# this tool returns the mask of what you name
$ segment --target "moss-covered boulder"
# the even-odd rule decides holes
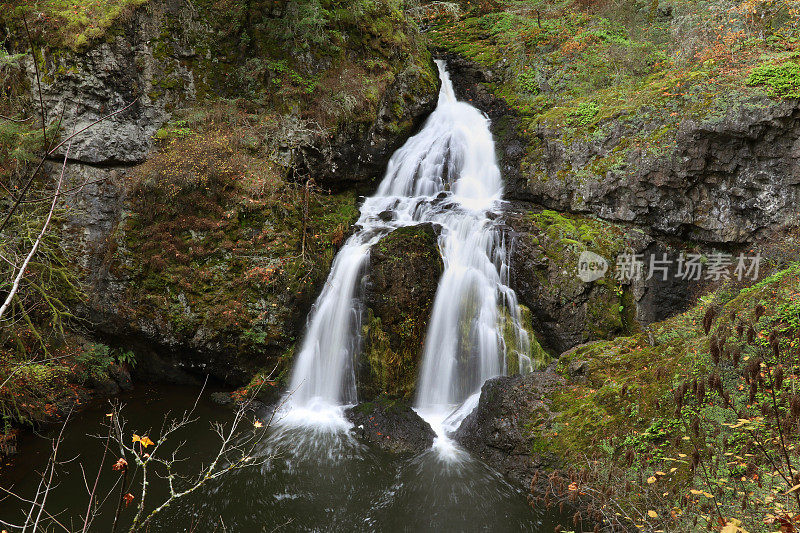
[[[358,394],[360,399],[371,399],[381,394],[408,399],[413,395],[427,327],[443,266],[437,243],[437,230],[431,223],[394,230],[372,248],[365,294],[366,314],[363,326],[363,350],[357,365]]]

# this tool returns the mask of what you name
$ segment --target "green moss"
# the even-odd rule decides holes
[[[368,376],[363,376],[358,386],[364,391],[364,397],[375,397],[381,395],[393,398],[411,399],[415,391],[418,357],[421,341],[415,333],[419,329],[411,317],[405,316],[395,323],[391,332],[387,332],[380,319],[375,317],[369,309],[362,331],[364,346],[364,356],[368,369]],[[392,350],[391,335],[405,340],[400,350]]]
[[[569,112],[569,115],[572,123],[579,126],[586,126],[590,124],[600,112],[600,108],[596,102],[592,101],[580,103],[575,109]]]
[[[306,307],[325,278],[334,255],[358,215],[355,192],[332,194],[313,188],[305,200],[304,188],[285,179],[285,169],[272,161],[254,138],[268,134],[269,122],[259,113],[249,113],[233,104],[219,103],[192,110],[182,110],[164,129],[159,153],[135,171],[132,181],[132,213],[119,228],[112,269],[129,279],[127,318],[134,322],[142,319],[166,324],[175,335],[187,342],[199,331],[211,336],[234,356],[246,354],[276,355],[281,346],[292,345],[296,307]],[[238,359],[249,366],[259,365],[259,359]]]
[[[779,362],[794,372],[800,352],[800,321],[798,317],[797,290],[800,285],[800,263],[794,263],[744,290],[730,283],[701,298],[696,307],[663,322],[651,325],[648,333],[599,342],[572,350],[560,358],[557,369],[569,380],[569,368],[580,361],[585,367],[585,380],[571,381],[547,395],[553,418],[542,418],[532,412],[532,449],[537,453],[553,453],[565,464],[580,468],[588,460],[604,466],[599,471],[598,487],[613,477],[619,481],[612,485],[616,501],[625,509],[635,509],[645,505],[663,512],[659,505],[683,509],[687,502],[668,499],[656,502],[649,498],[643,478],[656,474],[659,490],[680,495],[692,488],[707,487],[699,472],[680,459],[693,454],[692,441],[699,441],[700,450],[715,450],[705,458],[713,480],[724,480],[763,468],[770,472],[773,466],[747,449],[753,438],[737,419],[760,417],[761,400],[751,402],[743,375],[748,360],[773,352],[766,339],[773,331],[780,344]],[[718,392],[707,387],[705,400],[701,402],[690,391],[678,411],[672,391],[681,384],[707,380],[710,373],[716,373],[736,410],[726,409]],[[741,511],[741,498],[722,491],[716,492],[724,516],[752,516]],[[717,365],[710,351],[712,339],[723,339],[727,347]],[[755,331],[753,342],[735,332],[738,324],[753,324]],[[741,480],[756,494],[767,494],[750,474]],[[707,335],[702,324],[710,308],[717,309]],[[695,418],[699,421],[699,432],[688,431]],[[734,352],[741,353],[739,364],[731,358]],[[726,462],[714,460],[725,451]],[[797,384],[789,383],[783,387],[790,391]],[[763,514],[755,512],[756,525]]]
[[[12,16],[15,20],[24,16],[35,20],[35,28],[45,31],[45,40],[48,45],[64,46],[76,50],[83,50],[93,41],[103,37],[118,20],[130,15],[135,9],[147,3],[150,0],[84,0],[77,2],[70,0],[41,0],[32,5],[21,2],[11,2],[16,7],[3,16]]]
[[[751,100],[754,91],[745,86],[748,69],[762,63],[750,75],[751,85],[764,85],[771,94],[785,96],[797,93],[795,61],[788,61],[800,34],[789,4],[781,4],[774,13],[750,24],[734,9],[724,15],[714,36],[705,32],[702,21],[714,18],[712,3],[674,2],[667,7],[634,0],[626,0],[620,3],[580,6],[570,2],[539,3],[523,7],[519,2],[509,1],[463,5],[464,11],[460,17],[440,16],[428,34],[434,45],[457,53],[487,67],[493,74],[484,87],[516,111],[521,134],[530,146],[521,163],[522,173],[532,181],[545,182],[552,179],[598,180],[613,172],[627,172],[629,156],[656,157],[669,153],[675,143],[679,124],[685,120],[712,121],[723,119],[731,108]],[[587,142],[602,145],[597,155],[576,169],[569,164],[555,172],[541,164],[545,154],[537,144],[541,135],[552,142],[559,138],[568,154],[574,143],[583,152]],[[688,36],[701,34],[708,36],[697,41]],[[674,25],[680,19],[681,31],[676,31]],[[667,17],[660,10],[670,10]]]
[[[544,369],[550,362],[551,356],[540,344],[533,329],[531,311],[525,306],[519,304],[520,324],[523,332],[527,338],[520,339],[512,317],[504,308],[501,315],[501,329],[506,352],[506,370],[509,375],[513,375],[519,373],[521,369],[525,371]]]

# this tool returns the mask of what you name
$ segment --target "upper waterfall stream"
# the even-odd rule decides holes
[[[364,201],[356,229],[335,258],[329,277],[308,319],[307,330],[291,376],[289,392],[283,423],[306,425],[341,422],[341,406],[357,402],[354,360],[360,348],[360,322],[359,289],[372,245],[396,228],[430,222],[440,228],[439,246],[444,266],[427,332],[415,407],[439,435],[438,444],[446,443],[446,433],[454,429],[473,408],[483,381],[508,372],[507,347],[500,332],[510,329],[516,338],[518,372],[530,370],[529,339],[521,325],[516,296],[507,284],[506,248],[501,234],[493,222],[502,198],[503,188],[487,117],[469,104],[458,101],[443,61],[437,61],[441,82],[438,105],[421,130],[393,154],[377,193]]]

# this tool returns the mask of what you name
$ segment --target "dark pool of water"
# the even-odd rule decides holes
[[[532,531],[551,532],[560,519],[531,509],[524,494],[478,460],[444,461],[433,450],[417,456],[394,456],[368,448],[342,435],[298,429],[273,430],[259,446],[258,456],[265,461],[261,466],[230,473],[174,505],[156,519],[148,530],[154,532],[223,531]],[[56,484],[49,497],[47,509],[69,528],[80,530],[88,501],[87,485],[93,485],[104,447],[102,424],[109,409],[106,403],[89,409],[71,419],[58,452],[61,459],[70,460],[58,469]],[[121,398],[128,425],[127,432],[157,436],[168,412],[177,415],[194,405],[199,389],[178,387],[150,387],[142,385]],[[38,481],[37,472],[43,471],[50,452],[50,442],[60,428],[52,428],[40,435],[29,435],[20,440],[21,453],[7,460],[0,469],[0,486],[29,499],[35,494]],[[171,441],[186,441],[180,453],[185,471],[192,472],[213,456],[219,440],[210,428],[210,422],[229,422],[233,414],[211,403],[208,390],[200,397],[195,410],[197,421]],[[0,502],[0,519],[22,524],[27,506],[10,496]],[[103,502],[91,531],[109,531],[117,496],[116,488],[113,495]],[[119,475],[110,468],[119,453],[109,454],[103,467],[97,494],[107,495]],[[150,489],[153,504],[166,496],[164,481],[156,479]],[[133,506],[122,511],[122,524],[127,527],[133,514]]]

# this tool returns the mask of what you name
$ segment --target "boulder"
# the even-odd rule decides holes
[[[558,354],[587,341],[609,338],[634,331],[641,327],[667,318],[688,308],[692,301],[691,285],[698,282],[679,278],[676,272],[679,249],[667,243],[658,241],[644,232],[590,216],[531,210],[523,206],[511,204],[504,213],[506,229],[512,237],[512,250],[510,256],[510,283],[521,303],[530,308],[533,328],[542,344]],[[646,280],[647,275],[634,279],[617,279],[616,265],[620,254],[639,254],[642,262],[647,266],[651,257],[661,260],[665,253],[671,261],[666,281],[660,273]],[[598,260],[605,261],[607,270],[595,279],[582,278],[579,271],[579,263],[584,254],[592,254]]]
[[[453,436],[454,440],[504,475],[526,487],[537,469],[553,465],[553,457],[533,452],[533,440],[529,432],[533,422],[546,420],[551,416],[546,398],[547,393],[563,384],[564,380],[552,370],[536,372],[523,376],[497,377],[484,382],[478,405],[471,414],[467,416]]]
[[[361,440],[392,453],[420,453],[430,448],[436,435],[428,423],[424,420],[411,408],[409,403],[400,401],[389,401],[382,398],[375,402],[363,403],[349,409],[344,413],[348,420],[354,424],[353,433]]]

